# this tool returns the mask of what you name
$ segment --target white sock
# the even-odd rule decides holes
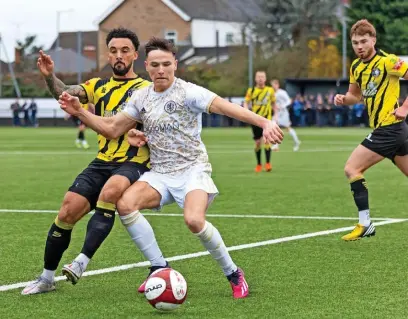
[[[228,252],[221,236],[217,229],[209,222],[206,221],[203,230],[195,234],[199,238],[201,242],[211,255],[218,263],[221,267],[223,271],[226,276],[230,275],[237,270],[237,267],[230,256]]]
[[[359,223],[365,226],[366,227],[368,227],[370,224],[371,223],[370,214],[369,210],[362,210],[364,211],[359,211]]]
[[[82,264],[83,268],[82,267],[83,271],[85,271],[90,260],[90,258],[88,258],[85,254],[81,253],[73,260],[75,261]]]
[[[55,270],[52,271],[52,270],[43,269],[43,273],[42,271],[41,277],[45,278],[46,279],[51,282],[54,282],[55,272]]]
[[[289,128],[289,133],[292,137],[295,143],[295,144],[299,144],[300,142],[297,135],[295,130],[293,128]]]
[[[142,253],[147,260],[149,260],[152,266],[165,266],[166,262],[160,249],[157,243],[152,227],[142,214],[138,211],[135,211],[130,214],[125,216],[120,216],[122,223],[126,228],[132,240]]]

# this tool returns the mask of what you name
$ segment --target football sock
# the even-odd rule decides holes
[[[81,253],[85,254],[90,260],[94,255],[95,253],[110,233],[114,224],[116,207],[115,204],[101,201],[98,201],[96,207],[95,212],[89,221],[87,227],[87,231],[84,244]]]
[[[147,260],[149,260],[152,266],[165,266],[166,262],[160,249],[158,245],[152,228],[150,224],[142,214],[138,211],[135,211],[130,214],[125,216],[120,216],[122,223],[126,228],[132,240]]]
[[[227,277],[237,270],[237,267],[230,256],[228,251],[219,232],[210,222],[206,221],[204,227],[200,232],[195,234],[200,240],[204,247],[208,250],[211,255],[218,263]]]
[[[84,132],[83,131],[79,131],[78,134],[78,139],[80,140],[84,140]]]
[[[355,203],[359,212],[359,223],[367,227],[371,223],[369,210],[368,191],[367,184],[363,176],[360,175],[350,180],[350,185],[352,194],[354,198]]]
[[[261,165],[261,149],[257,147],[256,146],[255,151],[257,162],[258,165]]]
[[[71,235],[74,225],[68,224],[61,221],[57,217],[49,230],[47,238],[45,247],[44,260],[44,269],[52,271],[56,270],[61,259],[63,254],[68,247],[71,239]]]
[[[299,144],[300,141],[299,140],[297,136],[296,132],[293,128],[289,128],[289,133],[292,137],[294,142],[296,143],[294,144]]]
[[[268,144],[264,145],[264,146],[266,158],[266,163],[270,163],[271,153],[271,146]]]

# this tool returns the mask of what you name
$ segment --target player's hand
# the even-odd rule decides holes
[[[148,141],[148,139],[143,132],[140,131],[136,129],[130,129],[128,133],[128,143],[133,146],[137,147],[141,147],[145,145]]]
[[[50,56],[45,54],[41,49],[39,52],[39,57],[37,61],[37,66],[39,70],[44,77],[47,77],[53,74],[54,70],[54,63]]]
[[[95,114],[95,105],[91,103],[88,103],[88,111],[92,113],[93,114]]]
[[[334,99],[334,103],[336,106],[340,106],[344,105],[345,95],[337,94],[336,94]]]
[[[82,108],[78,98],[67,93],[68,92],[63,92],[60,96],[58,101],[60,105],[60,108],[69,114],[75,116],[79,113]]]
[[[281,144],[282,141],[284,136],[283,132],[280,128],[276,123],[276,122],[271,121],[267,121],[267,123],[265,127],[263,127],[263,137],[264,143],[271,144]]]
[[[408,114],[408,108],[404,107],[399,107],[393,111],[392,114],[399,120],[405,120]]]

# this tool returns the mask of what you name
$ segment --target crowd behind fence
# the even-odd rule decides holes
[[[331,92],[325,94],[321,93],[306,95],[297,94],[292,98],[292,102],[289,109],[292,126],[299,127],[309,127],[313,126],[322,127],[368,126],[368,114],[367,109],[363,103],[359,103],[351,106],[335,106],[333,101],[335,93]],[[64,121],[65,114],[59,107],[58,103],[53,99],[33,99],[24,100],[8,99],[0,99],[0,125],[15,126],[62,126],[71,125],[70,122]],[[245,124],[235,120],[216,114],[203,114],[202,122],[204,127],[236,127],[245,126]],[[226,98],[226,99],[243,106],[243,97]],[[401,97],[400,104],[404,101]]]

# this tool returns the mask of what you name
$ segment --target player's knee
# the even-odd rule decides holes
[[[361,172],[360,172],[354,167],[349,163],[346,163],[345,168],[344,166],[344,171],[345,175],[348,179],[352,178],[358,175],[361,175]]]
[[[120,198],[122,194],[122,193],[118,187],[111,186],[103,189],[99,197],[99,199],[105,202],[112,203],[116,203]]]
[[[191,232],[195,233],[199,233],[204,227],[205,223],[205,219],[203,216],[202,218],[197,216],[198,215],[186,215],[185,213],[184,219],[185,223]]]
[[[130,198],[126,193],[117,201],[116,206],[118,213],[121,216],[126,215],[137,210],[140,210],[141,208],[138,201],[134,198]]]
[[[58,214],[58,219],[64,223],[73,225],[74,224],[80,219],[82,215],[78,213],[75,208],[73,204],[74,204],[73,201],[69,200],[64,200],[63,204],[62,205]]]

